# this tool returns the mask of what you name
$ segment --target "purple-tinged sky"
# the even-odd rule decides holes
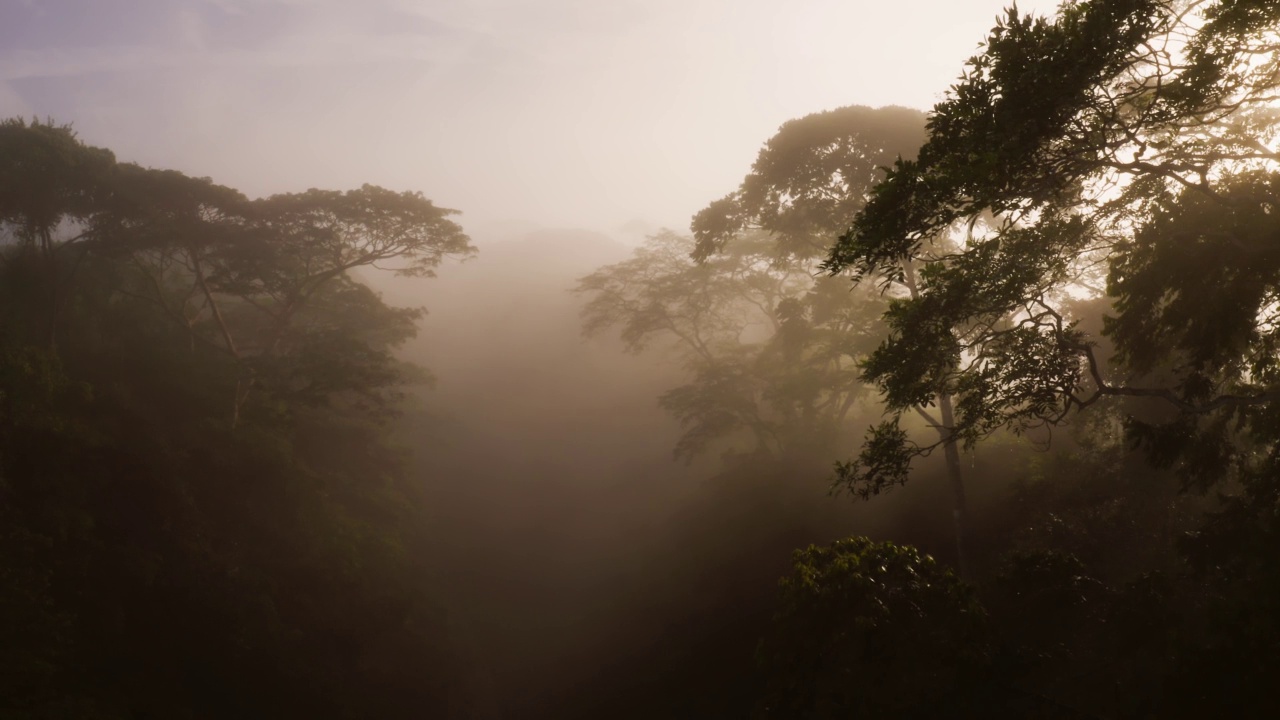
[[[439,204],[463,210],[462,224],[479,232],[508,223],[613,230],[632,219],[684,228],[693,212],[737,186],[760,145],[787,119],[847,104],[931,106],[959,73],[1006,1],[987,0],[454,0],[0,0],[0,116],[35,115],[73,123],[86,141],[113,149],[120,158],[212,178],[254,196],[313,187],[347,188],[366,182],[422,191]],[[1050,12],[1055,1],[1020,2],[1022,10]]]

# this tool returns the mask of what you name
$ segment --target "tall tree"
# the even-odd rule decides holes
[[[1276,164],[1273,98],[1280,79],[1275,37],[1280,5],[1242,0],[1094,0],[1064,4],[1053,20],[1007,11],[961,79],[928,118],[929,138],[915,161],[899,161],[830,253],[824,267],[864,280],[904,282],[915,268],[917,294],[894,301],[885,316],[890,335],[867,360],[867,374],[897,413],[955,397],[955,415],[948,441],[971,445],[999,429],[1025,430],[1056,424],[1104,397],[1144,398],[1164,404],[1164,415],[1149,412],[1129,425],[1157,454],[1203,479],[1227,470],[1234,428],[1264,431],[1275,398],[1272,308],[1276,287],[1262,238],[1270,235]],[[846,484],[874,489],[906,481],[912,459],[938,446],[913,442],[894,416],[870,434],[859,458],[843,468]],[[1109,368],[1071,308],[1080,297],[1099,294],[1103,274],[1114,303],[1105,331],[1117,349],[1116,365]]]
[[[690,382],[664,394],[659,402],[686,427],[674,453],[687,460],[719,443],[734,448],[746,441],[751,451],[778,455],[830,441],[860,393],[856,364],[858,339],[871,334],[865,323],[874,313],[859,312],[839,283],[817,282],[798,265],[774,263],[774,241],[762,233],[740,238],[732,247],[701,263],[693,261],[694,239],[666,231],[654,236],[628,260],[599,270],[581,280],[576,290],[590,297],[583,309],[584,331],[590,334],[617,327],[629,350],[639,352],[656,342],[670,341],[692,376]]]
[[[925,139],[923,114],[917,110],[893,106],[878,108],[848,106],[787,121],[766,143],[737,190],[705,207],[693,218],[692,229],[697,242],[695,257],[705,260],[724,248],[745,232],[758,229],[772,236],[777,257],[807,261],[824,256],[835,236],[844,230],[863,206],[871,189],[882,179],[884,170],[901,157],[912,158]]]
[[[763,231],[774,239],[775,263],[790,263],[818,275],[819,260],[863,207],[889,166],[906,158],[909,163],[925,139],[924,116],[918,111],[897,107],[873,108],[851,106],[790,121],[767,143],[738,190],[704,209],[694,218],[693,229],[698,242],[694,256],[703,261],[732,244],[744,231]],[[967,577],[966,528],[966,493],[951,392],[940,392],[933,401],[914,404],[911,408],[938,436],[954,500],[953,517],[958,566],[962,577]],[[904,257],[898,265],[899,273],[887,276],[880,290],[890,298],[917,298],[920,292],[914,262]],[[865,499],[886,489],[888,485],[851,481],[857,466],[847,463],[836,464],[837,485]],[[897,442],[903,435],[898,425],[886,425],[875,435],[877,446]],[[869,298],[865,290],[856,297]],[[865,352],[853,356],[861,360]]]
[[[858,364],[874,334],[880,300],[873,292],[851,293],[826,278],[815,277],[821,253],[861,206],[884,166],[918,146],[923,137],[923,114],[909,109],[850,106],[789,121],[767,142],[739,189],[699,212],[692,221],[693,239],[665,233],[654,238],[631,259],[584,278],[578,289],[592,297],[584,310],[585,330],[590,333],[617,326],[633,351],[666,334],[681,347],[694,379],[664,395],[661,402],[687,426],[676,454],[689,457],[735,432],[747,431],[758,449],[779,453],[802,447],[811,450],[831,446],[861,392]]]
[[[176,173],[117,164],[108,151],[82,146],[66,127],[9,122],[0,129],[4,245],[0,253],[0,569],[0,715],[18,717],[415,717],[445,713],[453,675],[447,628],[432,600],[436,588],[422,563],[425,524],[420,489],[403,471],[404,452],[391,445],[385,421],[397,411],[397,394],[418,376],[395,357],[396,347],[415,332],[416,310],[389,307],[350,271],[386,261],[409,273],[426,274],[445,258],[473,251],[457,224],[419,195],[372,189],[249,201],[237,191]],[[58,328],[56,352],[47,341],[50,317]],[[55,285],[60,299],[54,313],[48,300]],[[69,164],[83,154],[102,163]]]
[[[416,192],[397,193],[369,185],[347,192],[313,190],[251,202],[232,190],[173,172],[121,166],[113,210],[101,219],[104,248],[126,254],[145,279],[139,290],[186,327],[191,338],[196,324],[204,323],[216,330],[217,343],[237,366],[236,388],[231,406],[231,425],[239,423],[242,406],[265,374],[279,375],[299,349],[330,334],[338,307],[368,293],[349,274],[359,268],[385,269],[404,275],[428,278],[446,257],[465,257],[475,252],[461,228],[448,217],[456,211],[439,208]],[[411,327],[417,311],[399,311],[401,321]],[[317,304],[328,304],[327,320]],[[182,288],[170,298],[175,283]]]

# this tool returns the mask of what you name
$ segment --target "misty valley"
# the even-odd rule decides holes
[[[610,232],[515,223],[469,230],[466,208],[443,208],[420,192],[373,185],[254,195],[195,173],[148,166],[86,140],[66,119],[0,119],[0,718],[7,720],[197,718],[438,718],[442,720],[1271,717],[1280,699],[1280,150],[1280,4],[1269,0],[1077,0],[1044,17],[1008,9],[932,110],[854,104],[802,114],[740,152],[745,175],[675,229],[637,220]]]

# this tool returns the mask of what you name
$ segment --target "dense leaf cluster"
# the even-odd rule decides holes
[[[960,641],[989,661],[963,684],[935,683],[949,699],[889,710],[866,707],[898,700],[899,687],[860,684],[860,678],[902,658],[894,652],[783,672],[789,692],[834,696],[857,686],[862,717],[1186,717],[1257,715],[1277,702],[1273,679],[1280,653],[1274,552],[1280,425],[1277,421],[1275,215],[1277,176],[1275,91],[1280,85],[1280,4],[1256,1],[1087,0],[1065,3],[1053,20],[1008,11],[948,98],[934,108],[918,159],[898,162],[830,252],[825,267],[898,290],[884,317],[890,332],[862,366],[886,398],[891,417],[870,431],[859,457],[837,467],[842,481],[864,497],[905,482],[914,459],[961,439],[969,446],[1006,428],[1020,432],[1073,423],[1077,448],[1045,460],[1015,492],[1009,524],[977,559],[977,596],[988,620],[983,638],[943,637],[921,651],[916,662],[930,668],[936,651],[951,656]],[[852,581],[815,572],[801,556],[796,578],[784,583],[782,626],[804,612],[822,613],[856,586],[851,605],[879,598],[876,564],[848,565]],[[902,416],[932,406],[955,412],[938,444],[918,444]],[[1138,464],[1123,441],[1139,444],[1152,464]],[[814,679],[820,673],[844,673],[834,690]],[[1196,500],[1178,489],[1216,489],[1216,495]],[[812,644],[827,640],[820,627],[810,627]],[[932,596],[922,587],[911,587],[922,605]],[[900,629],[910,637],[916,622],[908,616]],[[805,578],[813,578],[808,595],[796,595]],[[792,716],[824,716],[812,708]]]
[[[1104,396],[1160,399],[1180,418],[1134,415],[1134,436],[1158,444],[1160,433],[1212,432],[1221,446],[1232,432],[1248,430],[1250,414],[1273,399],[1275,273],[1269,267],[1276,164],[1273,98],[1280,60],[1275,39],[1280,10],[1268,2],[1170,2],[1159,0],[1096,0],[1065,4],[1053,20],[1008,12],[959,82],[928,118],[929,137],[915,161],[898,163],[828,255],[826,269],[912,286],[911,296],[895,302],[886,316],[891,332],[867,363],[867,377],[879,386],[895,412],[954,398],[956,419],[951,435],[970,444],[1004,427],[1020,431],[1058,423]],[[1072,306],[1081,298],[1107,294],[1114,303],[1101,337],[1083,332]],[[1105,336],[1118,354],[1111,365],[1097,352]],[[855,487],[862,481],[855,466],[845,479]],[[1227,424],[1225,414],[1245,424]]]
[[[956,698],[989,661],[987,618],[971,589],[960,583],[953,574],[913,548],[859,538],[843,539],[825,547],[811,546],[795,553],[794,572],[782,580],[779,592],[779,608],[769,634],[760,646],[760,659],[768,680],[758,716],[771,718],[934,717],[959,716]]]

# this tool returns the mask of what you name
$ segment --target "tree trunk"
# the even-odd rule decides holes
[[[242,406],[246,402],[253,383],[252,374],[246,378],[244,362],[219,306],[206,281],[197,249],[188,246],[188,253],[195,279],[206,300],[216,324],[223,337],[227,350],[235,362],[237,374],[236,386],[233,397],[233,403],[230,424],[233,431],[237,429],[240,419]]]
[[[953,517],[958,573],[961,579],[968,581],[970,577],[965,541],[966,531],[966,498],[960,456],[954,434],[954,415],[951,394],[939,393],[938,400],[941,421],[937,429],[942,438],[948,475],[954,498]],[[904,271],[904,282],[912,299],[919,297],[913,262],[908,257],[902,260]]]
[[[938,431],[945,434],[943,445],[948,475],[954,498],[953,515],[958,574],[962,580],[971,580],[966,549],[966,498],[959,451],[954,434],[954,418],[951,398],[950,394],[941,394],[938,399],[942,427]]]
[[[57,326],[62,300],[59,285],[59,275],[54,243],[51,230],[43,227],[40,232],[40,260],[44,266],[44,270],[48,287],[48,309],[46,335],[48,349],[54,357],[58,357]]]

